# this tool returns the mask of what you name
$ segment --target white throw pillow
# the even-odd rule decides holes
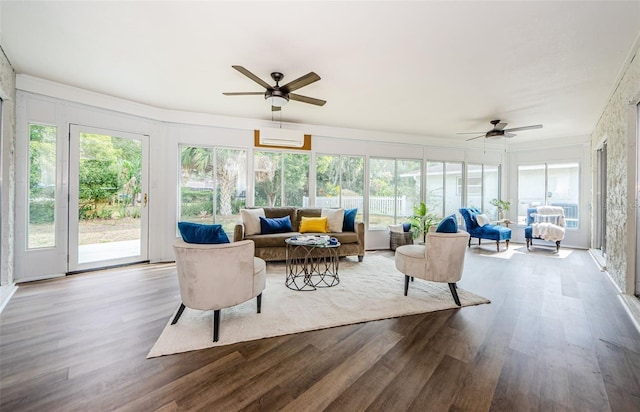
[[[489,217],[485,214],[479,214],[477,215],[476,216],[476,220],[479,226],[484,226],[490,223],[490,221]]]
[[[395,225],[389,225],[388,227],[390,232],[403,233],[404,231],[403,225],[402,224],[399,224]]]
[[[342,231],[344,216],[344,209],[329,209],[323,208],[321,211],[321,217],[327,217],[328,223],[329,232],[336,233],[341,233]]]
[[[263,208],[259,208],[255,209],[241,209],[241,214],[244,227],[245,231],[245,236],[260,234],[261,232],[260,217],[265,217],[265,213]]]

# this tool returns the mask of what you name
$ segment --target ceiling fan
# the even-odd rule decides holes
[[[517,136],[510,132],[537,129],[544,127],[541,124],[528,126],[505,129],[508,123],[501,122],[498,120],[493,120],[490,122],[493,126],[493,128],[485,133],[481,132],[470,132],[456,133],[459,134],[473,134],[484,133],[484,134],[467,139],[467,141],[473,140],[482,137],[488,138],[501,136],[508,137],[512,137]]]
[[[282,106],[291,100],[307,103],[319,106],[323,106],[326,102],[325,100],[304,96],[298,94],[290,93],[296,90],[308,85],[321,79],[316,73],[311,72],[280,87],[279,83],[284,77],[283,73],[277,72],[271,73],[271,78],[277,83],[273,87],[242,66],[234,65],[232,67],[265,88],[265,92],[227,92],[222,94],[227,96],[250,95],[264,95],[265,100],[272,106],[272,111],[280,111]]]

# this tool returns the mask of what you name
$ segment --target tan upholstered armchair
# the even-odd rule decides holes
[[[181,240],[177,240],[174,247],[180,292],[182,302],[178,311],[171,324],[175,324],[186,307],[199,310],[214,310],[213,328],[213,342],[218,341],[220,317],[220,309],[230,307],[257,297],[257,312],[261,313],[261,296],[266,284],[266,263],[262,259],[254,257],[254,242],[249,240],[231,243],[215,244],[197,244],[187,243]]]
[[[456,283],[461,279],[467,245],[470,236],[467,232],[458,230],[458,233],[436,233],[433,226],[427,236],[426,245],[405,245],[397,248],[395,254],[395,264],[397,269],[405,275],[404,296],[408,294],[409,279],[417,278],[437,282],[447,282],[456,305],[461,306],[456,289]]]

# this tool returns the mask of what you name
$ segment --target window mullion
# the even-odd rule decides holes
[[[345,156],[339,155],[339,162],[338,179],[339,191],[338,189],[339,207],[343,207],[342,196],[343,186],[342,181],[343,177],[344,157]]]
[[[485,163],[481,164],[481,174],[480,185],[481,183],[480,192],[480,209],[483,210],[483,214],[487,212],[484,210],[485,200],[485,190],[484,169],[484,164]]]
[[[218,176],[217,171],[217,147],[211,148],[212,152],[212,174],[211,178],[213,183],[212,200],[212,219],[213,223],[216,223],[217,207],[217,202],[218,184],[219,184],[217,176]]]
[[[393,200],[394,208],[394,213],[393,222],[395,223],[397,222],[398,210],[398,161],[396,158],[394,161],[394,202]]]
[[[447,169],[447,162],[443,162],[443,166],[442,171],[443,169],[442,180],[443,193],[442,196],[442,203],[441,216],[445,216],[445,206],[447,201],[446,197],[447,191],[446,177]]]
[[[544,204],[547,205],[548,205],[548,195],[549,191],[548,180],[548,163],[545,162],[545,171],[544,182],[545,180],[544,189],[545,189],[544,196]]]

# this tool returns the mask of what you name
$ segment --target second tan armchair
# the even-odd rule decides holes
[[[261,313],[261,297],[266,285],[266,264],[264,260],[254,257],[254,242],[249,240],[231,243],[213,244],[197,244],[187,243],[181,240],[177,240],[174,247],[180,292],[182,302],[178,311],[171,324],[175,324],[178,320],[186,307],[199,310],[214,310],[213,329],[213,342],[218,341],[221,309],[236,305],[257,297],[257,312]]]
[[[395,252],[395,264],[397,269],[405,275],[404,293],[407,297],[410,278],[417,278],[431,281],[448,283],[451,293],[456,304],[461,307],[461,304],[456,289],[456,284],[461,278],[464,266],[464,262],[467,245],[470,236],[467,232],[458,230],[457,233],[443,233],[431,231],[427,234],[426,245],[406,245],[398,247]]]

